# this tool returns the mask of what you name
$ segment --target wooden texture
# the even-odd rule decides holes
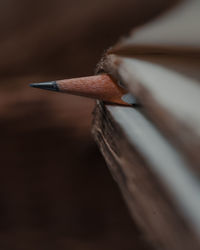
[[[127,103],[122,100],[123,94],[124,96],[127,92],[126,90],[122,88],[113,81],[109,75],[105,74],[101,74],[101,75],[85,77],[72,79],[61,80],[56,82],[58,85],[60,91],[65,92],[71,94],[83,96],[95,99],[99,99],[105,101],[105,102],[114,103],[122,105],[128,105]]]

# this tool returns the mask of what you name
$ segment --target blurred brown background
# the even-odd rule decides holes
[[[0,249],[74,249],[78,250],[103,249],[149,249],[131,219],[126,208],[116,185],[112,179],[99,152],[90,135],[91,113],[94,106],[94,101],[82,98],[42,91],[28,87],[28,83],[88,75],[93,73],[95,66],[105,49],[114,44],[121,35],[127,34],[131,27],[142,23],[158,13],[160,9],[168,6],[169,1],[103,0],[42,0],[38,1],[28,0],[0,0],[0,131],[1,135],[0,146],[1,155],[0,178]]]

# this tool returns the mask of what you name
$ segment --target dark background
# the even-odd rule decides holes
[[[130,28],[142,23],[158,13],[161,8],[165,8],[172,1],[120,0],[42,0],[38,1],[28,0],[0,0],[0,150],[1,154],[0,161],[0,249],[53,249],[57,250],[62,249],[90,250],[95,249],[124,249],[149,249],[128,213],[117,186],[112,179],[101,155],[91,136],[90,131],[94,101],[83,98],[32,89],[28,87],[28,83],[88,75],[93,74],[96,64],[105,50],[117,41],[121,35],[127,35]]]

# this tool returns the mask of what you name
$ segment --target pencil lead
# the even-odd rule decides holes
[[[51,82],[35,83],[30,84],[29,86],[31,87],[43,89],[48,90],[55,91],[59,91],[59,88],[56,82],[57,81],[51,81]]]

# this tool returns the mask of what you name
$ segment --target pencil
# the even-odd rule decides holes
[[[98,75],[79,78],[68,79],[49,82],[39,83],[34,83],[29,85],[32,87],[48,90],[61,92],[76,95],[83,96],[104,101],[109,103],[113,103],[123,105],[130,105],[135,103],[135,99],[123,88],[116,84],[109,75],[105,74]]]

